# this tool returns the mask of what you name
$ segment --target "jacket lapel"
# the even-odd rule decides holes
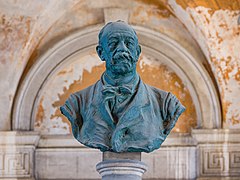
[[[124,110],[124,112],[120,118],[119,119],[118,123],[118,127],[124,125],[127,120],[128,122],[125,124],[129,124],[129,121],[131,121],[134,119],[136,120],[137,119],[133,117],[137,117],[141,116],[141,109],[150,106],[149,94],[147,92],[146,87],[143,83],[141,79],[140,78],[136,94],[134,96],[132,99],[132,101],[128,104]]]
[[[129,141],[133,141],[132,143],[134,142],[133,146],[134,146],[139,143],[139,139],[141,142],[141,137],[139,137],[139,132],[138,132],[136,133],[135,128],[135,127],[139,127],[138,125],[142,123],[144,123],[144,118],[142,113],[150,107],[150,101],[148,92],[147,88],[140,79],[139,82],[138,88],[136,93],[129,104],[124,111],[124,113],[119,119],[117,126],[112,135],[111,143],[112,145],[112,149],[117,152],[119,152],[126,151],[129,146]],[[133,135],[131,137],[130,136],[126,136],[130,130],[131,133],[133,129],[134,130],[136,134]],[[138,129],[138,131],[141,131],[141,129]],[[126,138],[130,137],[131,139]]]
[[[108,107],[106,103],[104,102],[103,101],[102,96],[102,92],[103,86],[100,80],[96,83],[95,90],[93,92],[92,98],[92,102],[90,106],[90,109],[92,109],[92,108],[96,110],[97,108],[99,111],[99,117],[101,120],[106,122],[110,127],[115,128],[114,122],[112,116]]]
[[[149,92],[145,89],[147,88],[144,84],[140,78],[136,94],[135,94],[130,103],[126,106],[122,115],[119,119],[118,122],[117,126],[118,128],[122,127],[125,123],[128,120],[127,124],[134,119],[136,120],[137,119],[133,117],[137,117],[141,116],[141,109],[150,106],[149,94],[146,92]],[[101,81],[96,82],[95,90],[93,92],[92,98],[92,102],[90,106],[90,109],[99,109],[99,118],[104,121],[113,128],[115,129],[116,125],[115,126],[114,121],[110,111],[106,103],[104,102],[103,101],[102,96],[102,92],[101,94],[103,87]],[[133,115],[131,119],[131,114],[135,115],[134,116]],[[95,95],[99,94],[98,95],[98,96]]]

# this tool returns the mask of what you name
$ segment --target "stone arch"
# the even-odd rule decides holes
[[[175,41],[165,35],[143,27],[138,26],[134,26],[137,32],[144,52],[158,58],[160,57],[164,63],[172,67],[174,71],[178,74],[187,85],[189,89],[195,105],[197,109],[197,116],[198,128],[221,128],[221,119],[220,104],[217,93],[211,78],[201,63],[197,60],[185,49]],[[63,63],[71,56],[77,53],[86,54],[95,47],[98,41],[97,36],[102,24],[89,28],[87,28],[74,34],[68,36],[55,45],[39,58],[30,70],[26,77],[23,81],[16,96],[13,112],[13,130],[33,130],[34,119],[33,115],[36,101],[38,97],[38,94],[45,82],[49,80],[51,74],[59,65]]]

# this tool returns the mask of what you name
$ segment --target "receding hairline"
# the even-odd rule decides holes
[[[124,29],[120,30],[120,29],[115,31],[115,32],[119,31],[120,32],[122,31],[129,32],[129,34],[131,34],[135,35],[137,40],[138,40],[138,37],[134,29],[129,25],[123,21],[120,20],[115,22],[110,22],[105,25],[100,31],[98,36],[99,42],[100,42],[103,36],[106,29],[112,25],[116,23],[122,24],[127,28],[132,31],[130,31],[130,32],[125,29],[124,31]]]

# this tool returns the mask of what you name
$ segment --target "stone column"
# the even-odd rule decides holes
[[[102,177],[102,180],[127,180],[125,179],[132,180],[140,180],[142,179],[142,175],[146,172],[147,168],[146,164],[144,164],[141,160],[141,153],[132,153],[126,152],[128,153],[122,153],[104,152],[103,155],[103,161],[97,164],[96,168],[99,173]]]

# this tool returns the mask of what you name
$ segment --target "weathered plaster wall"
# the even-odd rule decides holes
[[[1,122],[0,126],[0,130],[9,130],[11,125],[11,109],[13,101],[20,78],[25,67],[33,51],[36,47],[41,39],[54,23],[58,19],[65,13],[66,9],[70,8],[75,5],[76,1],[67,1],[61,0],[56,2],[56,1],[45,0],[43,1],[30,1],[26,0],[22,1],[13,1],[0,1],[0,38],[1,42],[0,55],[0,80],[1,84],[0,93],[0,109],[1,111],[0,116]]]
[[[222,103],[223,123],[224,128],[240,128],[240,77],[240,55],[239,51],[240,47],[240,27],[237,23],[240,13],[240,2],[236,0],[232,1],[213,1],[209,2],[201,1],[194,1],[190,2],[186,1],[178,1],[170,0],[169,3],[174,13],[186,26],[198,43],[208,60],[215,78],[217,82],[220,93]]]
[[[239,41],[239,25],[237,25],[237,19],[239,15],[239,0],[230,1],[216,0],[211,1],[197,0],[190,1],[184,0],[155,0],[147,1],[143,0],[129,1],[122,3],[118,0],[112,1],[108,0],[96,1],[91,0],[89,1],[73,0],[69,1],[59,0],[28,1],[30,0],[16,1],[9,1],[0,1],[0,38],[1,42],[0,47],[0,79],[1,83],[0,94],[0,110],[1,130],[9,130],[11,122],[11,111],[14,98],[19,84],[39,56],[55,43],[65,36],[71,33],[87,27],[91,27],[91,25],[104,23],[104,18],[103,7],[117,7],[129,9],[129,23],[136,25],[143,26],[165,34],[179,43],[188,50],[195,56],[202,57],[202,62],[211,75],[213,71],[213,80],[216,80],[221,96],[224,128],[237,128],[240,126],[239,97],[240,90],[239,75]],[[201,50],[205,53],[207,60],[201,55]],[[40,113],[40,117],[45,115]],[[193,50],[199,49],[199,52]]]
[[[130,13],[129,18],[129,22],[132,24],[142,26],[156,31],[165,34],[177,42],[182,46],[192,53],[192,56],[197,57],[201,57],[198,59],[202,60],[202,64],[206,67],[206,69],[211,71],[209,66],[204,56],[203,56],[201,51],[197,51],[195,50],[200,48],[193,38],[189,33],[185,26],[175,15],[168,6],[168,1],[164,1],[152,0],[151,1],[145,0],[138,0],[135,4]]]
[[[240,0],[131,0],[127,1],[117,0],[17,0],[0,0],[0,130],[11,130],[11,110],[20,85],[24,83],[24,79],[41,55],[47,52],[49,48],[72,33],[99,24],[103,25],[107,8],[121,8],[129,12],[129,23],[141,27],[159,32],[166,35],[186,49],[196,61],[200,61],[216,83],[216,87],[219,92],[219,97],[222,103],[223,122],[224,128],[240,128],[240,112],[239,107],[240,97],[239,26],[236,21],[240,14]],[[0,139],[0,161],[1,167],[0,178],[8,179],[61,179],[98,178],[94,167],[101,158],[100,152],[84,148],[71,137],[67,135],[71,130],[68,121],[61,116],[58,107],[64,102],[68,95],[95,82],[104,70],[104,65],[97,57],[94,51],[85,56],[78,56],[76,60],[65,66],[60,66],[48,77],[53,83],[46,81],[39,93],[33,113],[35,120],[34,129],[41,133],[31,131],[1,132]],[[171,134],[160,150],[150,154],[143,154],[143,161],[147,163],[149,167],[146,178],[196,179],[198,177],[202,179],[224,179],[223,175],[228,179],[239,179],[239,130],[219,129],[195,129],[189,134]],[[198,109],[193,102],[186,84],[170,67],[158,62],[153,58],[143,53],[138,66],[138,70],[145,82],[163,89],[171,91],[178,96],[187,108],[186,112],[182,115],[175,128],[174,132],[190,132],[190,128],[196,126],[196,113]],[[50,136],[46,134],[65,134],[62,136]]]
[[[68,120],[60,112],[59,108],[66,100],[70,95],[70,94],[90,86],[98,80],[105,69],[104,63],[100,60],[95,52],[91,52],[90,54],[82,57],[75,56],[71,61],[72,62],[64,65],[56,70],[42,87],[41,91],[38,96],[38,101],[36,104],[36,110],[33,115],[35,120],[34,130],[41,132],[43,134],[69,134],[71,131],[71,126]],[[152,58],[143,54],[140,58],[137,69],[143,81],[152,86],[168,91],[170,91],[176,95],[187,109],[185,113],[181,116],[174,129],[175,132],[189,133],[191,128],[197,127],[197,119],[195,107],[188,89],[182,81],[171,68],[161,63],[160,60]]]
[[[140,57],[140,61],[138,65],[137,69],[141,77],[144,82],[150,85],[166,91],[171,92],[175,95],[177,96],[177,97],[186,108],[186,110],[181,116],[175,126],[173,130],[175,132],[186,133],[190,133],[191,129],[192,128],[196,128],[197,124],[197,118],[195,106],[193,102],[193,98],[192,98],[187,86],[182,80],[172,69],[172,68],[162,63],[159,59],[155,59],[150,56],[144,55],[144,54]]]
[[[66,65],[62,67],[59,67],[53,75],[51,75],[50,80],[43,86],[42,90],[39,95],[39,99],[37,103],[37,108],[34,114],[35,118],[35,124],[34,130],[40,131],[44,134],[67,134],[71,132],[71,126],[69,122],[60,112],[59,108],[66,100],[70,95],[70,94],[80,90],[89,86],[97,81],[100,77],[105,68],[104,67],[103,62],[98,59],[96,54],[97,53],[93,52],[88,55],[81,57],[74,57],[73,62]]]

